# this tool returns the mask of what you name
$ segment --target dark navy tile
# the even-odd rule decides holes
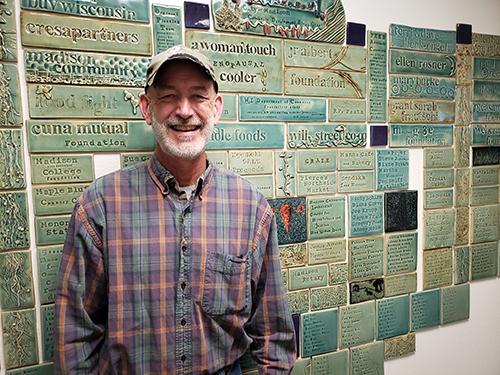
[[[346,44],[351,45],[365,46],[366,42],[366,25],[358,23],[348,22],[347,25],[347,35]]]
[[[293,316],[292,314],[292,319],[294,327],[295,333],[295,339],[297,351],[297,359],[300,355],[300,344],[299,346],[300,340],[300,314],[294,314]]]
[[[209,29],[210,27],[209,4],[204,4],[192,2],[184,2],[185,22],[185,27],[190,28]]]
[[[388,126],[386,125],[374,125],[370,126],[370,142],[371,146],[387,146],[388,142]]]
[[[456,42],[459,44],[472,44],[472,25],[468,24],[460,24],[460,23],[456,25]]]
[[[500,164],[500,147],[496,146],[490,147],[473,147],[473,166],[492,165],[496,165]]]
[[[296,243],[305,242],[307,239],[306,221],[307,223],[306,201],[306,197],[288,197],[286,198],[268,199],[269,203],[275,213],[278,235],[278,241],[280,245],[291,243]]]
[[[385,220],[385,231],[388,232],[404,231],[417,229],[417,213],[418,193],[415,189],[414,191],[408,191],[386,192],[384,198]]]

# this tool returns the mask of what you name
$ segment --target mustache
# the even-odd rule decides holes
[[[205,126],[207,121],[203,121],[200,117],[196,116],[192,116],[192,117],[186,119],[176,115],[170,115],[170,116],[166,118],[165,123],[166,125],[173,126],[183,126],[181,125],[190,126]]]

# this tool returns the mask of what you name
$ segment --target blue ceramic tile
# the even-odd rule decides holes
[[[440,305],[440,289],[433,289],[426,291],[418,292],[410,295],[411,313],[411,331],[438,326],[440,323],[441,318]]]
[[[472,25],[468,24],[460,24],[460,23],[456,25],[456,42],[459,44],[472,44]]]
[[[300,325],[301,331],[301,353],[302,357],[310,356],[324,353],[336,350],[338,346],[338,308],[302,314],[301,315]]]
[[[388,126],[386,125],[374,125],[370,126],[370,145],[373,146],[387,146],[388,142]]]
[[[377,178],[377,190],[407,189],[409,184],[409,149],[381,149],[376,152],[377,157],[376,162],[377,168],[376,172]]]
[[[268,201],[275,214],[278,232],[278,241],[280,245],[291,243],[305,242],[307,238],[306,221],[307,221],[306,202],[306,197],[291,197],[289,198],[268,199]]]
[[[379,340],[408,333],[409,329],[409,300],[408,295],[389,298],[385,298],[381,300],[377,300],[377,313],[376,317],[377,321],[377,340]]]
[[[209,8],[208,4],[204,4],[192,2],[185,2],[184,5],[185,26],[189,28],[210,29],[210,23]]]
[[[362,236],[374,234],[381,234],[383,231],[383,193],[374,193],[370,194],[357,194],[349,196],[349,236]]]
[[[301,356],[300,355],[300,344],[299,346],[300,340],[300,314],[293,314],[292,317],[292,321],[294,326],[295,336],[295,340],[297,351],[297,357]]]
[[[351,45],[365,46],[366,42],[366,25],[358,23],[351,22],[347,22],[347,33],[346,44]]]

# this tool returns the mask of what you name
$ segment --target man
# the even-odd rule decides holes
[[[261,375],[290,373],[295,357],[294,333],[281,276],[274,216],[265,198],[247,181],[207,161],[204,149],[220,116],[223,105],[212,66],[206,57],[183,46],[176,46],[152,59],[147,75],[146,92],[140,96],[140,108],[147,123],[152,125],[157,141],[155,153],[149,161],[97,179],[84,193],[75,206],[64,247],[56,297],[55,366],[60,373],[81,374],[241,374],[237,361],[249,347]]]

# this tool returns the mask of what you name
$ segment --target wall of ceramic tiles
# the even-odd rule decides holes
[[[2,114],[0,118],[0,307],[1,313],[0,374],[52,374],[54,292],[62,245],[74,202],[91,180],[109,172],[148,159],[156,141],[137,108],[149,56],[181,42],[205,53],[214,63],[225,105],[223,116],[208,145],[210,159],[257,184],[276,212],[283,275],[297,333],[299,354],[294,374],[429,374],[497,373],[500,326],[495,312],[500,308],[499,285],[500,52],[499,3],[493,0],[466,2],[344,0],[280,2],[214,0],[210,2],[97,0],[81,1],[7,0],[0,2],[0,95]],[[246,373],[255,374],[253,361],[246,357],[240,360]]]

